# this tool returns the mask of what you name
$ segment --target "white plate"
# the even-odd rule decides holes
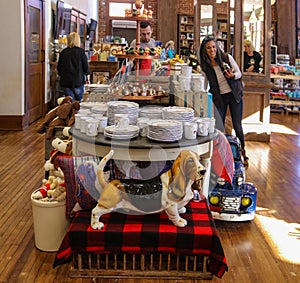
[[[104,136],[112,139],[125,140],[126,140],[137,137],[140,134],[138,133],[134,133],[129,135],[125,135],[115,134],[107,133],[105,130],[104,132]]]
[[[117,129],[115,125],[113,125],[105,127],[105,131],[108,133],[115,134],[119,134],[130,135],[128,134],[139,132],[139,127],[134,125],[130,125],[126,128],[122,129],[118,128]]]
[[[151,121],[147,124],[150,126],[157,127],[178,127],[178,126],[182,127],[182,123],[178,121],[166,120],[159,120],[157,121]]]

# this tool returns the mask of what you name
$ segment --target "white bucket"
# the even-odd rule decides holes
[[[69,221],[66,217],[66,201],[56,202],[44,202],[33,198],[33,195],[36,191],[32,193],[31,198],[33,215],[33,219],[35,242],[35,246],[40,250],[44,251],[53,252],[58,251],[61,243],[67,231],[70,224]]]

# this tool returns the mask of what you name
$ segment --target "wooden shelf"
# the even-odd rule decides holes
[[[128,58],[129,59],[157,59],[161,58],[159,56],[151,55],[133,55],[127,54],[129,55],[125,54],[115,54],[116,57],[122,59]]]
[[[125,20],[138,21],[136,22],[141,21],[148,21],[153,19],[149,17],[137,16],[133,16],[129,17],[127,16],[126,15]]]
[[[300,80],[300,76],[294,75],[287,75],[275,74],[271,74],[270,77],[272,79],[278,79],[293,80]]]
[[[112,97],[117,98],[121,100],[136,101],[149,101],[159,99],[161,99],[165,97],[168,97],[168,95],[162,95],[146,96],[134,96],[126,95],[128,96],[123,95],[125,96],[114,96]]]

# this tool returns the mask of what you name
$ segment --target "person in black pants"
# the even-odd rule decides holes
[[[90,72],[88,63],[87,58],[84,51],[80,46],[81,43],[79,34],[75,32],[71,32],[67,38],[67,47],[60,52],[57,68],[58,74],[60,77],[60,85],[64,90],[65,96],[71,96],[73,100],[81,101],[84,91],[84,83],[90,83]]]
[[[233,127],[237,136],[241,142],[242,154],[244,158],[244,164],[247,169],[248,165],[248,158],[246,155],[244,134],[242,126],[243,102],[243,89],[242,74],[236,62],[232,56],[224,52],[219,48],[215,36],[208,36],[203,39],[198,52],[198,58],[200,63],[201,69],[204,73],[209,83],[209,92],[213,95],[214,109],[214,114],[216,121],[216,127],[223,132],[225,129],[225,120],[228,106],[230,111]]]

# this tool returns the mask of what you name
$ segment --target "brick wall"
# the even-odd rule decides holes
[[[178,14],[189,14],[193,15],[194,13],[194,0],[187,0],[185,1],[177,0],[177,10]]]
[[[106,29],[107,31],[107,26],[108,22],[107,20],[108,16],[107,14],[109,1],[107,0],[99,0],[99,3],[98,8],[99,6],[98,15],[98,38],[100,38],[107,34]],[[188,0],[184,1],[181,0],[177,0],[176,7],[171,7],[169,8],[176,10],[173,12],[177,13],[182,14],[194,14],[194,5],[193,7],[194,0]],[[153,14],[153,18],[151,22],[151,23],[153,27],[153,37],[156,38],[157,32],[157,15],[158,3],[157,5],[158,0],[144,0],[145,7],[151,7],[154,13]],[[162,1],[164,0],[159,0]]]

